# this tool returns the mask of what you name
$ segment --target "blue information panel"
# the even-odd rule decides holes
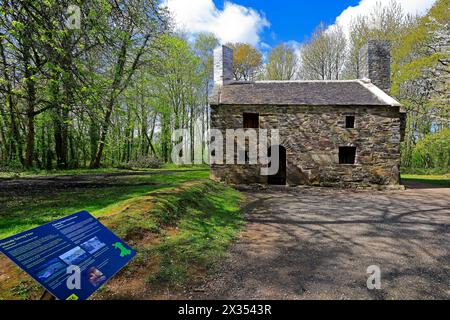
[[[0,240],[0,250],[21,268],[29,274],[57,298],[63,300],[85,300],[102,285],[129,262],[137,253],[128,246],[94,217],[85,210],[16,235]]]

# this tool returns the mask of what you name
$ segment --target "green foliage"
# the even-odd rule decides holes
[[[214,34],[204,33],[200,33],[197,37],[195,41],[194,47],[197,56],[199,56],[202,62],[205,73],[208,76],[204,79],[207,81],[213,77],[213,51],[219,44],[218,40]]]
[[[438,48],[439,44],[435,38],[435,33],[442,23],[447,23],[450,19],[450,13],[448,9],[450,5],[450,0],[439,0],[431,9],[428,14],[408,26],[402,34],[398,44],[393,52],[393,57],[392,72],[393,76],[392,87],[392,93],[403,98],[402,93],[402,88],[409,83],[407,82],[422,79],[428,77],[427,71],[440,64],[440,61],[444,61],[450,57],[450,53],[445,51],[440,51]]]
[[[147,280],[151,285],[165,285],[169,284],[176,285],[185,284],[196,280],[199,272],[208,272],[215,266],[219,258],[223,256],[227,247],[243,223],[239,205],[241,198],[240,194],[230,188],[211,182],[202,185],[194,186],[189,188],[181,194],[172,196],[170,200],[164,202],[158,212],[170,212],[171,217],[170,224],[177,226],[179,232],[173,236],[167,236],[161,244],[152,250],[159,258],[160,264],[158,272],[150,274]]]
[[[27,299],[33,291],[34,292],[35,292],[42,289],[41,285],[35,282],[32,282],[28,280],[21,280],[17,285],[12,288],[11,287],[11,292],[13,295],[21,297],[23,299]]]
[[[258,49],[249,44],[245,43],[228,43],[227,46],[233,49],[233,71],[235,80],[240,80],[251,81],[256,79],[258,75],[261,70],[263,60],[261,54]]]
[[[0,27],[3,31],[0,37],[0,82],[5,89],[0,96],[0,164],[11,166],[18,162],[28,169],[32,168],[49,169],[55,166],[62,169],[86,166],[91,162],[99,164],[106,159],[109,165],[125,162],[138,155],[150,154],[149,144],[156,144],[147,124],[150,113],[144,114],[139,120],[131,119],[122,122],[118,116],[122,109],[134,109],[135,105],[123,102],[135,74],[152,64],[153,54],[159,49],[156,45],[160,36],[169,32],[167,12],[159,5],[157,0],[115,1],[108,0],[88,1],[21,1],[7,0],[2,2],[2,14],[0,18]],[[71,29],[66,26],[66,11],[69,5],[79,5],[81,13],[80,29]],[[139,126],[140,132],[138,143],[123,133],[125,126],[131,132]],[[130,141],[129,145],[137,148],[127,147],[124,156],[121,142],[117,145],[117,140]],[[148,101],[139,100],[139,107],[151,109]],[[147,72],[156,72],[154,66]],[[134,91],[134,100],[138,100]]]
[[[0,213],[4,218],[0,227],[0,238],[61,217],[80,209],[85,209],[90,211],[117,234],[138,250],[138,256],[124,271],[132,275],[135,269],[145,267],[146,272],[140,280],[151,284],[152,291],[168,285],[178,288],[184,284],[191,284],[216,266],[219,258],[223,257],[229,244],[243,225],[243,218],[240,211],[241,194],[233,189],[221,184],[205,179],[209,174],[209,170],[186,171],[180,170],[176,172],[154,175],[124,176],[114,183],[118,185],[99,188],[89,194],[90,200],[85,197],[86,193],[64,191],[49,195],[45,192],[41,199],[33,198],[37,206],[26,210],[19,206],[9,205],[6,211]],[[31,293],[36,294],[37,285],[27,280],[17,279],[17,283],[10,293],[0,289],[0,297],[9,297],[12,293],[15,298],[30,298]],[[153,185],[135,188],[141,182],[153,183]],[[24,197],[10,201],[30,202],[28,197]],[[150,258],[152,265],[157,267],[147,268]],[[102,295],[108,293],[103,290]],[[76,203],[77,207],[72,207]]]
[[[298,65],[298,60],[297,55],[293,47],[289,46],[286,44],[281,44],[270,52],[267,66],[266,67],[266,76],[265,76],[267,80],[292,80],[295,76],[297,71]]]
[[[412,167],[433,168],[441,168],[448,171],[450,164],[450,127],[439,132],[426,135],[425,137],[418,142],[412,152]]]
[[[124,206],[124,201],[142,196],[153,191],[176,187],[185,182],[198,179],[207,179],[210,171],[203,169],[197,169],[196,171],[180,170],[168,174],[157,170],[153,171],[142,171],[140,175],[123,176],[92,189],[80,188],[68,188],[62,190],[49,187],[43,192],[33,192],[3,195],[0,211],[0,239],[14,234],[82,210],[86,210],[97,216],[107,215],[118,208]],[[102,170],[103,173],[108,173],[108,170]]]
[[[401,173],[406,175],[410,174],[411,175],[444,175],[449,174],[449,170],[448,169],[438,168],[422,168],[406,167],[402,167],[401,169]]]
[[[137,159],[133,160],[121,165],[120,167],[126,169],[142,168],[146,169],[153,168],[153,169],[162,168],[163,164],[164,164],[160,157],[154,156],[138,156]]]

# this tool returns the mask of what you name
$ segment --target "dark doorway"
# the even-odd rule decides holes
[[[268,176],[268,184],[271,185],[286,185],[286,167],[287,163],[286,150],[283,146],[279,145],[279,169],[276,175]],[[268,151],[268,155],[270,158],[271,154],[271,148],[269,148]]]

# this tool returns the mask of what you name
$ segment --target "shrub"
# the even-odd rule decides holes
[[[22,170],[23,172],[23,167],[19,161],[17,160],[13,160],[15,161],[11,161],[9,164],[5,165],[0,165],[0,173],[12,173],[16,175],[18,175]]]
[[[119,166],[122,168],[128,169],[137,168],[161,168],[164,164],[162,160],[159,158],[155,156],[141,156],[136,159],[128,162]]]
[[[441,131],[427,135],[417,143],[412,152],[412,167],[421,168],[441,168],[445,170],[449,170],[450,154],[450,128],[446,128]]]

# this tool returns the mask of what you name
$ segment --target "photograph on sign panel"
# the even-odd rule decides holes
[[[60,258],[69,265],[78,265],[84,260],[88,258],[88,254],[82,249],[78,246],[61,255],[58,257]]]
[[[91,254],[92,254],[105,246],[105,243],[101,242],[98,238],[97,236],[94,237],[81,244],[80,246],[85,250]]]
[[[99,270],[95,267],[91,267],[88,272],[88,279],[90,283],[96,287],[98,286],[106,280],[106,278],[100,270]]]
[[[57,258],[55,258],[51,260],[40,266],[36,268],[36,276],[37,276],[39,280],[43,281],[47,280],[67,267],[62,261]]]

